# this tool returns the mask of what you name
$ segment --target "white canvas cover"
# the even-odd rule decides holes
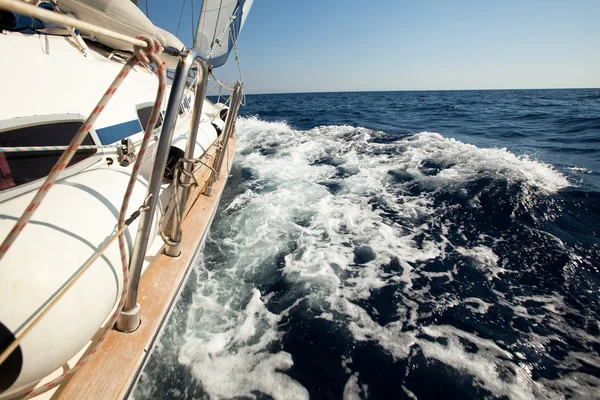
[[[184,45],[176,36],[155,26],[144,14],[140,9],[129,0],[60,0],[60,9],[64,12],[72,13],[78,19],[130,36],[135,37],[141,35],[151,36],[159,40],[163,46],[170,46],[179,49],[183,49]],[[82,34],[110,47],[114,49],[133,51],[133,46],[127,43],[100,35],[96,35],[83,31]]]

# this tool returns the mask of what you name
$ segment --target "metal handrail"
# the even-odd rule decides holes
[[[202,109],[207,89],[208,73],[208,63],[202,59],[202,62],[195,61],[198,66],[198,72],[194,80],[196,85],[196,92],[192,117],[190,123],[190,130],[187,138],[186,147],[184,154],[184,159],[193,159],[197,135],[201,118]],[[176,195],[178,200],[175,203],[179,209],[173,211],[179,214],[181,217],[184,213],[190,179],[189,177],[193,169],[193,164],[189,163],[184,163],[183,168],[187,173],[181,174],[177,168],[175,171],[174,181],[179,179],[180,185],[176,185],[177,191]],[[171,231],[171,240],[178,243],[176,246],[167,246],[164,253],[175,258],[180,255],[180,231],[179,227],[180,219],[173,217]]]
[[[211,173],[208,181],[205,193],[208,197],[212,195],[213,185],[216,180],[220,179],[220,176],[219,176],[224,159],[224,155],[228,144],[229,139],[233,133],[234,126],[237,119],[239,109],[243,96],[243,86],[240,82],[236,82],[233,89],[234,89],[231,99],[231,103],[226,119],[221,141],[222,140],[214,165],[214,172]]]
[[[197,50],[190,50],[178,63],[173,81],[163,124],[162,131],[157,147],[155,159],[147,191],[148,204],[149,209],[140,220],[129,267],[130,275],[130,288],[123,308],[116,324],[116,329],[123,332],[133,332],[140,326],[140,307],[137,303],[138,288],[144,260],[150,237],[156,207],[158,203],[159,193],[177,119],[179,107],[186,87],[186,81],[192,67],[197,64],[204,77],[197,80],[196,94],[198,99],[198,92],[206,93],[208,64]],[[195,105],[194,112],[199,114],[193,116],[192,121],[199,121],[203,100]],[[197,125],[190,130],[190,136],[194,135],[192,144],[195,143],[195,137],[198,130]]]
[[[176,170],[174,181],[178,183],[176,197],[173,205],[178,208],[173,212],[178,214],[171,219],[170,235],[169,239],[166,243],[165,254],[174,257],[180,256],[180,247],[182,231],[180,227],[185,209],[187,197],[189,193],[189,188],[194,165],[192,162],[185,162],[183,166],[184,171]],[[227,148],[228,140],[232,133],[238,110],[241,103],[243,88],[240,83],[236,83],[233,88],[231,109],[225,122],[223,133],[215,143],[217,143],[216,159],[212,167],[205,164],[210,170],[210,174],[207,180],[207,186],[211,188],[205,190],[204,194],[210,197],[212,194],[212,187],[215,180],[219,178],[219,174],[224,158],[224,153]],[[193,155],[202,105],[206,92],[206,85],[204,85],[204,91],[197,90],[191,129],[195,130],[188,137],[184,158],[187,160],[193,160]],[[206,73],[209,71],[202,71],[202,75],[197,75],[203,79],[206,79]]]

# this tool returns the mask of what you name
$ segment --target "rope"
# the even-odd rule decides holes
[[[235,54],[235,58],[238,69],[239,76],[240,78],[239,82],[243,82],[243,78],[241,64],[238,50],[237,45],[237,40],[233,40],[233,49]],[[232,92],[236,89],[228,86],[216,78],[213,73],[212,68],[208,70],[211,78],[220,86],[219,91],[219,95],[218,100],[221,96],[221,87]],[[232,25],[231,24],[235,18],[233,14],[220,37],[217,41],[218,44],[228,27],[230,29],[233,37]],[[246,96],[244,91],[243,97],[242,106],[246,106]],[[209,60],[214,48],[212,48],[208,58]]]
[[[212,41],[211,46],[211,51],[208,57],[209,60],[212,53],[212,50],[215,44],[215,40],[218,24],[215,24],[215,29],[214,29]],[[222,7],[222,0],[221,1],[219,5],[216,21],[219,21],[220,19],[220,15]],[[203,9],[204,7],[204,2],[203,4]]]
[[[89,268],[107,249],[114,241],[118,236],[122,234],[129,224],[139,217],[139,215],[145,210],[143,205],[139,210],[132,214],[132,215],[128,220],[128,224],[117,231],[101,249],[72,277],[70,279],[67,285],[53,298],[49,302],[44,309],[39,312],[31,322],[23,331],[0,355],[0,364],[2,364],[18,346],[23,341],[26,336],[50,310],[67,292]]]
[[[157,72],[159,80],[158,88],[155,102],[152,108],[152,111],[147,123],[142,143],[140,147],[136,161],[133,167],[120,212],[118,221],[119,227],[123,226],[127,209],[132,191],[137,180],[137,176],[146,152],[148,144],[154,132],[154,127],[159,117],[166,87],[167,79],[164,64],[159,57],[162,52],[162,47],[156,39],[147,39],[150,46],[149,48],[151,52],[147,53],[139,48],[135,48],[134,53],[135,58],[149,65],[151,59],[153,64],[157,67]],[[122,234],[119,239],[123,269],[128,269],[129,264],[125,248],[125,240]]]
[[[34,197],[11,231],[0,246],[0,262],[4,256],[29,221],[39,206],[62,172],[69,163],[94,123],[134,65],[139,61],[148,63],[148,58],[141,52],[136,49],[137,53],[129,59],[83,125],[79,129],[70,143],[50,172]],[[154,39],[151,40],[157,44],[161,48],[160,44]],[[159,70],[164,71],[161,62]],[[158,86],[164,90],[164,84]],[[153,51],[152,46],[148,50]],[[156,113],[155,108],[152,113]]]
[[[225,89],[233,92],[234,90],[234,89],[229,87],[225,84],[218,80],[213,74],[211,70],[209,73],[213,80],[221,87]],[[220,92],[219,95],[220,97]]]
[[[243,83],[243,79],[241,66],[239,54],[237,46],[237,40],[235,40],[233,44],[234,54],[235,52],[235,57],[237,64],[239,74],[240,78],[240,83]]]
[[[33,147],[0,147],[0,153],[6,153],[29,152],[46,152],[62,151],[67,150],[70,146],[35,146]],[[122,146],[120,142],[115,144],[105,145],[80,145],[76,151],[87,150],[112,149],[116,149]],[[143,139],[132,143],[133,146],[137,146],[143,142]]]
[[[222,93],[222,86],[218,84],[217,83],[218,91],[219,89],[217,101],[216,103],[220,103],[220,101]],[[214,79],[214,76],[213,77]]]
[[[207,58],[209,61],[211,57],[216,48],[215,44],[216,45],[221,45],[221,41],[226,32],[230,29],[232,23],[235,19],[236,17],[236,13],[239,7],[239,1],[238,3],[227,23],[220,35],[219,38],[215,39],[211,45],[211,48]],[[215,31],[213,35],[213,39],[216,34],[216,31],[217,27],[215,24]],[[220,7],[219,9],[219,13],[217,17],[217,21],[219,19],[220,11]]]
[[[141,144],[138,157],[134,165],[127,190],[124,197],[118,222],[118,231],[103,248],[77,275],[78,278],[101,254],[117,237],[119,241],[123,272],[123,287],[117,309],[103,329],[101,336],[90,346],[74,367],[65,372],[61,376],[26,394],[24,398],[30,398],[45,392],[59,384],[66,378],[72,375],[96,353],[115,323],[124,305],[126,296],[129,290],[129,272],[123,236],[125,229],[141,212],[146,210],[145,204],[126,221],[124,217],[138,172],[149,141],[153,135],[154,129],[162,103],[166,86],[166,75],[163,63],[158,57],[162,51],[162,47],[157,40],[143,37],[137,37],[143,41],[148,50],[144,50],[140,47],[136,47],[133,55],[127,62],[83,125],[78,131],[68,147],[63,153],[30,203],[0,247],[0,261],[27,224],[62,171],[68,164],[95,121],[133,67],[140,61],[148,64],[151,60],[157,67],[157,72],[159,80],[157,95],[150,118],[146,127],[144,138]],[[48,306],[45,311],[57,302],[76,281],[71,281]],[[0,355],[4,359],[9,356],[19,343],[13,343]],[[17,340],[21,341],[33,326],[29,326]],[[36,323],[46,312],[38,314],[32,324]]]
[[[238,70],[240,78],[240,83],[243,83],[242,71],[240,61],[240,59],[237,47],[237,41],[235,41],[234,44],[234,48],[236,63],[237,61]],[[246,104],[246,94],[244,90],[243,92],[243,99],[241,105],[241,106],[245,106]]]
[[[180,158],[174,169],[179,173],[175,175],[173,182],[173,187],[170,198],[168,202],[168,207],[174,204],[174,217],[177,218],[177,233],[175,236],[171,231],[171,236],[180,237],[177,241],[166,235],[164,227],[164,221],[165,217],[168,213],[166,209],[165,212],[161,217],[159,223],[159,229],[160,235],[164,243],[172,247],[179,245],[181,241],[181,226],[182,216],[180,213],[180,207],[177,192],[178,194],[179,187],[189,187],[193,185],[197,187],[200,186],[194,174],[194,173],[203,166],[209,168],[212,172],[216,174],[216,170],[201,159],[206,156],[204,155],[199,158]],[[188,176],[189,182],[185,184],[181,182],[180,177],[181,175]],[[192,172],[185,171],[185,164],[192,164]],[[201,164],[201,166],[194,170],[195,164]],[[211,157],[206,154],[207,161]]]
[[[47,152],[62,151],[67,150],[69,146],[40,146],[38,147],[0,147],[0,153],[6,153],[29,152]],[[78,147],[76,151],[87,150],[93,150],[100,149],[115,148],[120,147],[120,144],[114,144],[110,145],[83,145]]]
[[[134,45],[141,48],[145,48],[149,45],[144,41],[130,37],[96,25],[75,19],[71,17],[44,9],[19,0],[0,0],[0,9],[11,11],[38,19],[79,29],[84,32],[102,35]]]

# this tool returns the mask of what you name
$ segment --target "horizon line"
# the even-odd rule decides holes
[[[306,91],[284,92],[273,92],[251,93],[246,93],[246,95],[273,95],[296,94],[313,94],[336,93],[361,93],[384,92],[434,92],[467,91],[502,91],[525,90],[600,90],[600,87],[550,87],[548,88],[498,88],[476,89],[405,89],[383,90],[345,90],[323,91]]]

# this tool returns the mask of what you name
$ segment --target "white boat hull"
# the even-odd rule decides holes
[[[0,264],[0,323],[17,337],[31,319],[81,267],[85,265],[116,231],[117,218],[131,169],[117,164],[114,150],[100,150],[88,160],[67,169],[63,178],[55,185]],[[0,35],[0,52],[15,55],[0,62],[0,77],[16,77],[3,83],[10,100],[5,97],[0,112],[0,134],[17,121],[36,115],[88,115],[123,65],[119,62],[111,61],[91,50],[84,58],[67,38],[14,34]],[[123,281],[119,250],[116,241],[96,262],[25,338],[17,350],[21,355],[21,365],[0,365],[0,375],[13,382],[3,382],[0,400],[34,386],[43,378],[62,366],[88,344],[115,309]],[[99,119],[92,136],[99,141],[101,128],[111,129],[123,122],[138,120],[136,105],[153,102],[157,85],[156,75],[146,69],[135,68]],[[0,191],[0,237],[6,236],[37,190],[35,183]],[[202,108],[210,113],[203,116],[196,145],[196,157],[202,155],[218,137],[214,124],[222,128],[224,122],[213,117],[218,111],[206,100]],[[144,203],[155,146],[152,142],[131,197],[128,215]],[[176,127],[173,145],[182,148],[186,140],[190,117],[185,109]],[[156,215],[145,264],[149,264],[162,247],[157,228],[160,215]],[[158,213],[162,213],[171,193],[171,184],[166,180],[162,187]],[[130,255],[138,224],[136,220],[124,233]],[[134,141],[141,137],[140,131],[129,136]],[[36,94],[36,102],[30,102],[32,93]],[[40,72],[39,65],[44,65],[46,70]]]

